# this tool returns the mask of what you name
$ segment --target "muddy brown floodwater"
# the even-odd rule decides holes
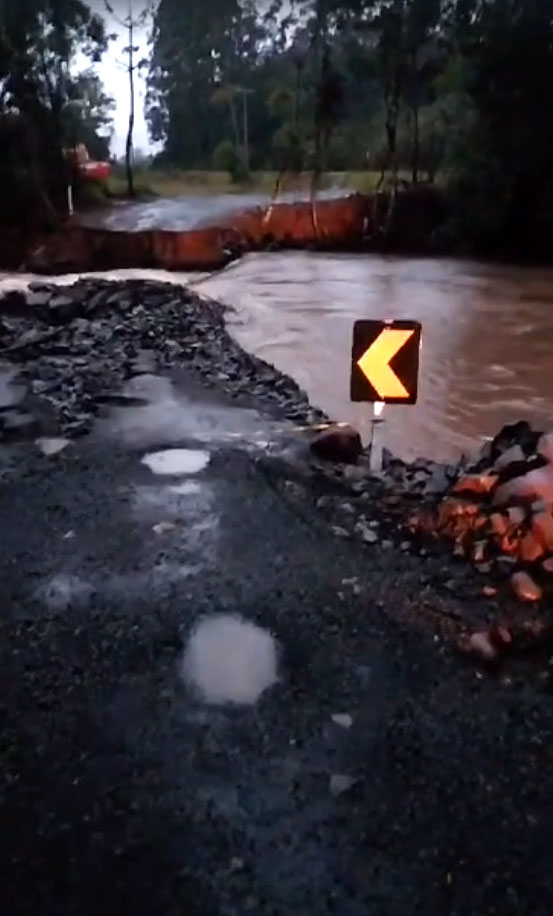
[[[349,373],[352,324],[358,318],[412,318],[423,322],[419,403],[414,407],[386,407],[386,445],[402,456],[425,455],[448,460],[457,458],[462,451],[472,451],[483,437],[494,434],[503,423],[524,418],[548,429],[553,422],[553,270],[498,266],[451,259],[409,259],[392,256],[295,253],[251,254],[215,277],[200,284],[197,290],[230,304],[237,310],[230,318],[233,332],[245,347],[294,377],[315,403],[335,419],[361,422],[367,434],[371,406],[349,403]]]
[[[457,459],[462,451],[474,451],[482,437],[493,435],[503,423],[524,418],[542,428],[553,427],[553,270],[498,266],[461,260],[368,255],[336,255],[302,252],[251,254],[212,277],[138,270],[108,272],[109,278],[149,277],[194,285],[199,292],[235,307],[228,317],[231,331],[243,346],[293,377],[306,391],[312,401],[334,419],[354,421],[368,439],[371,405],[352,405],[348,399],[352,323],[359,318],[409,318],[421,321],[423,328],[419,401],[416,407],[386,407],[386,446],[404,457],[423,455],[446,460]],[[182,223],[185,215],[194,222],[204,215],[205,200],[200,199],[192,216],[181,200],[141,205],[142,220],[174,225]],[[26,284],[32,277],[0,275],[0,289]],[[111,215],[115,225],[136,218],[123,207]],[[56,279],[61,283],[73,282],[75,276]]]

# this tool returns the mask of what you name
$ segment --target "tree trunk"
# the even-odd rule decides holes
[[[240,145],[240,139],[238,121],[235,102],[234,96],[229,99],[229,105],[232,124],[234,136],[235,148],[237,155],[239,155]]]
[[[419,122],[419,110],[418,105],[415,105],[412,110],[413,120],[413,138],[412,161],[412,182],[415,186],[418,182],[419,173],[420,151]]]
[[[247,92],[244,90],[243,97],[243,119],[244,141],[244,165],[246,173],[249,174],[249,139],[248,116],[248,111]]]
[[[314,162],[310,185],[310,198],[312,222],[315,238],[318,238],[319,230],[316,208],[316,198],[318,186],[320,170],[321,144],[321,131],[319,126],[316,126],[315,139]]]
[[[284,175],[289,172],[290,167],[294,172],[296,169],[290,150],[287,150],[282,159],[273,189],[271,199],[264,216],[263,221],[266,224],[270,219],[283,182]],[[301,77],[303,67],[303,63],[296,61],[296,77],[293,104],[293,121],[295,136],[297,135],[299,116],[299,108]]]
[[[315,238],[319,237],[319,228],[316,207],[316,197],[321,169],[322,135],[323,126],[322,121],[323,116],[321,99],[317,98],[315,105],[314,132],[314,140],[315,146],[313,168],[310,186],[310,198],[312,222]],[[323,83],[327,61],[328,13],[327,0],[317,0],[316,9],[315,41],[314,45],[316,64],[318,68],[318,91],[322,92]]]
[[[272,215],[276,201],[278,197],[280,190],[284,173],[286,169],[286,165],[284,162],[277,175],[277,176],[269,204],[263,218],[263,224],[267,224],[269,221]]]
[[[386,123],[385,127],[386,135],[386,150],[378,182],[376,186],[376,191],[379,191],[383,183],[387,171],[392,171],[394,185],[397,180],[396,146],[397,124],[397,118],[392,113],[388,113],[386,117]]]
[[[293,105],[293,120],[294,128],[297,129],[299,114],[299,106],[300,86],[302,65],[296,61],[296,75]]]
[[[135,114],[134,64],[134,51],[133,46],[134,32],[132,16],[132,10],[129,15],[129,64],[128,68],[129,76],[130,105],[128,129],[126,141],[126,151],[125,158],[126,168],[127,186],[129,198],[135,196],[133,168],[133,137]]]

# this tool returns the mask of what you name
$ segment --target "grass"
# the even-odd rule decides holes
[[[213,171],[176,170],[168,171],[137,169],[135,173],[135,184],[137,196],[155,195],[165,197],[196,195],[242,194],[255,192],[271,194],[278,174],[271,171],[252,172],[248,180],[241,182],[233,182],[227,172]],[[325,172],[320,181],[320,188],[342,188],[346,191],[371,192],[376,186],[381,174],[377,171]],[[285,177],[280,191],[309,190],[310,173],[302,173],[301,175]],[[124,197],[126,193],[126,182],[123,176],[117,172],[108,180],[108,190],[110,195],[116,197]],[[400,178],[409,178],[408,174],[400,173]]]

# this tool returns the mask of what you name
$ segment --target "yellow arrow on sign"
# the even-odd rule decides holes
[[[410,394],[390,367],[390,362],[414,334],[414,330],[386,328],[382,331],[357,362],[358,365],[381,399],[389,398],[408,398]]]

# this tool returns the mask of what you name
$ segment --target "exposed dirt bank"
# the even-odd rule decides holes
[[[20,233],[11,233],[5,254],[0,254],[0,265],[8,268],[21,267],[36,272],[50,274],[79,270],[102,270],[132,267],[178,270],[216,270],[248,251],[272,248],[305,248],[354,251],[386,249],[407,252],[426,252],[432,250],[434,233],[447,216],[448,210],[442,194],[434,187],[421,186],[400,191],[392,202],[389,193],[374,195],[355,194],[345,198],[319,201],[314,212],[308,202],[278,204],[268,210],[258,207],[222,218],[211,226],[183,231],[116,231],[68,225],[58,232],[27,240]]]

